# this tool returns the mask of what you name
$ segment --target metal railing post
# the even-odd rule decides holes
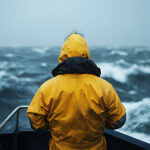
[[[15,132],[18,132],[19,122],[19,113],[20,109],[18,109],[18,111],[16,113],[16,121]]]
[[[8,115],[8,116],[0,125],[0,130],[4,129],[3,128],[12,117],[12,115],[13,117],[15,113],[17,113],[16,120],[16,122],[15,131],[18,132],[18,129],[19,125],[18,127],[19,121],[19,113],[20,109],[23,109],[28,108],[28,105],[22,105],[17,107]]]

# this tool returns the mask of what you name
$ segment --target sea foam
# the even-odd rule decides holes
[[[120,60],[120,62],[118,61],[115,62],[117,63],[100,63],[96,64],[101,68],[102,73],[102,77],[107,77],[112,78],[118,81],[123,83],[127,82],[128,78],[129,75],[133,74],[135,75],[139,73],[148,73],[149,75],[150,71],[150,66],[139,65],[135,64],[130,64],[124,61],[125,60]],[[123,63],[125,66],[126,67],[121,66]]]
[[[138,102],[123,102],[124,105],[126,109],[127,115],[127,120],[124,126],[120,129],[118,130],[120,131],[131,136],[135,137],[139,139],[147,142],[150,143],[150,136],[146,135],[150,133],[149,129],[150,119],[150,98],[148,97]]]
[[[7,67],[8,63],[9,62],[4,61],[2,62],[0,62],[0,69],[3,69]]]
[[[135,72],[134,71],[135,66],[127,68],[123,68],[122,66],[113,64],[114,63],[99,63],[98,65],[101,69],[102,73],[102,77],[109,77],[114,79],[120,82],[126,82],[127,80],[128,75]]]
[[[0,70],[0,79],[1,79],[5,76],[7,75],[6,71],[2,70],[1,72]]]
[[[14,54],[10,53],[8,53],[7,52],[6,57],[14,57]]]
[[[31,50],[39,53],[44,53],[50,48],[44,47],[40,47],[42,48],[37,47],[39,48],[34,48]]]
[[[117,54],[123,56],[127,56],[128,55],[127,52],[123,51],[113,50],[113,52],[112,50],[110,54],[112,55]]]
[[[46,67],[47,65],[47,63],[46,62],[42,62],[41,65],[42,67]]]

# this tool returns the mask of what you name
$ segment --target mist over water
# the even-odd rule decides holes
[[[127,112],[127,121],[124,127],[118,130],[120,131],[150,143],[150,94],[149,90],[150,76],[150,49],[143,47],[118,48],[98,47],[91,47],[90,49],[91,57],[101,69],[101,77],[105,79],[112,84],[115,88],[121,100],[124,104],[126,108]],[[0,50],[0,115],[0,122],[2,122],[7,116],[16,106],[25,104],[29,105],[34,95],[41,84],[52,77],[51,71],[58,63],[57,59],[60,52],[61,47],[1,47]],[[24,114],[21,120],[21,126],[24,126],[26,117]],[[11,125],[5,130],[11,129],[12,125]]]

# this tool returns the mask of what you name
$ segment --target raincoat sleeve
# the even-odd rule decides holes
[[[107,95],[107,104],[106,113],[107,115],[106,128],[115,129],[117,129],[123,126],[126,120],[126,111],[124,106],[121,102],[118,95],[113,87],[111,85],[111,87]]]
[[[49,125],[47,120],[48,110],[46,105],[44,101],[44,97],[42,93],[41,88],[39,88],[39,89],[32,100],[30,105],[29,106],[27,110],[27,116],[29,117],[30,123],[32,128],[36,130],[47,130],[49,129]]]

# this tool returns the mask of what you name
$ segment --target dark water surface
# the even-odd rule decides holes
[[[95,47],[90,48],[91,57],[101,69],[102,74],[101,77],[112,83],[118,93],[121,100],[124,104],[127,110],[127,121],[124,127],[118,130],[120,131],[150,143],[150,49],[142,47],[122,48]],[[0,122],[2,122],[7,116],[16,106],[24,104],[29,104],[40,85],[47,80],[52,77],[51,71],[58,63],[57,59],[60,52],[60,47],[18,47],[1,47],[0,50],[0,115]],[[23,119],[27,116],[22,115],[21,120],[23,126],[24,123]]]

